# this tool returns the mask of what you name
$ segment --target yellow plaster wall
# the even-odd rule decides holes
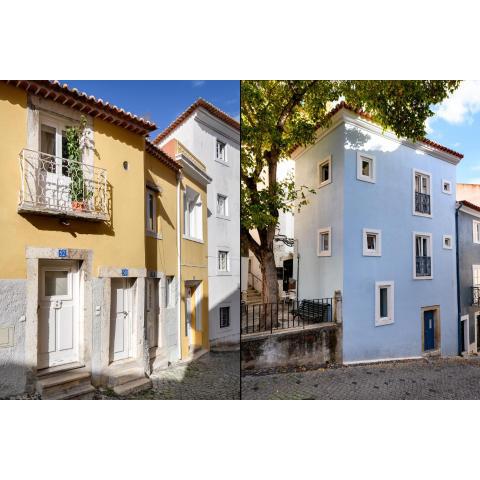
[[[98,274],[98,266],[145,268],[144,213],[144,138],[100,120],[94,120],[94,138],[96,151],[94,164],[107,169],[107,177],[112,191],[112,224],[71,219],[70,226],[62,226],[57,218],[32,214],[22,215],[17,213],[20,185],[19,153],[26,146],[27,128],[27,95],[24,91],[8,85],[0,84],[0,160],[1,164],[0,187],[0,278],[26,278],[25,247],[30,246],[40,247],[93,249],[94,255],[94,275]],[[122,165],[123,161],[129,161],[129,170],[125,171]]]
[[[156,206],[157,218],[157,227],[162,238],[160,239],[145,236],[145,244],[146,264],[148,269],[163,272],[167,275],[177,276],[177,263],[178,259],[177,244],[177,173],[149,154],[145,154],[145,182],[150,182],[162,188],[162,192],[157,194],[157,202]]]

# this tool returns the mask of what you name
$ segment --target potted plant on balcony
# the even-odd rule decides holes
[[[82,115],[80,125],[76,126],[70,126],[66,128],[66,150],[68,162],[68,175],[70,179],[70,197],[73,209],[82,211],[86,209],[86,202],[92,197],[93,193],[91,189],[89,189],[84,177],[82,158],[82,153],[85,143],[86,119]]]

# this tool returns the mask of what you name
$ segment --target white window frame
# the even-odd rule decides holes
[[[473,243],[476,244],[480,244],[480,240],[479,231],[477,227],[479,224],[480,226],[480,221],[476,220],[472,220],[473,238]]]
[[[444,179],[442,179],[442,183],[441,185],[442,191],[444,194],[448,194],[451,195],[452,193],[452,182],[448,180]],[[445,189],[445,184],[449,185],[448,186],[448,189]]]
[[[216,138],[215,145],[215,160],[223,164],[228,164],[227,155],[227,142],[224,141],[219,139],[220,138]],[[223,159],[218,157],[217,154],[217,147],[218,143],[220,143],[224,146],[223,151]]]
[[[329,184],[332,183],[332,157],[333,156],[329,155],[317,163],[317,171],[318,187],[320,188]],[[328,180],[322,181],[321,180],[321,167],[326,164],[328,164],[329,172],[329,176]]]
[[[331,256],[332,244],[332,242],[331,227],[324,227],[326,228],[322,228],[318,229],[317,234],[317,256],[322,257]],[[323,233],[328,233],[329,244],[328,245],[328,250],[321,250],[321,244],[320,237],[321,239],[321,234],[325,234]]]
[[[452,250],[453,248],[453,236],[451,235],[443,235],[442,243],[443,247],[443,249]],[[446,243],[447,238],[450,242],[450,246],[449,247]]]
[[[461,322],[465,322],[464,329],[464,338],[465,350],[460,353],[467,353],[469,350],[470,343],[469,334],[469,316],[468,314],[466,315],[462,315],[460,319]]]
[[[231,310],[231,305],[227,304],[224,304],[220,305],[218,310],[219,314],[219,329],[223,329],[221,330],[224,331],[230,329],[232,326],[232,319],[231,314],[232,308]],[[221,326],[221,309],[224,308],[228,308],[228,318],[229,322],[228,326]]]
[[[429,218],[433,218],[433,202],[432,177],[432,173],[413,168],[412,171],[412,215],[419,216]],[[428,186],[430,198],[430,214],[421,213],[415,210],[415,197],[416,189],[415,191],[416,185],[415,178],[417,173],[421,175],[428,176],[429,178]]]
[[[413,242],[413,280],[429,280],[433,279],[434,269],[433,246],[433,237],[431,233],[425,232],[413,232],[412,236]],[[431,259],[431,276],[418,276],[417,278],[416,271],[416,236],[421,236],[428,237],[429,239],[428,247],[429,251],[429,255],[428,255]]]
[[[146,230],[147,234],[151,234],[156,235],[158,231],[158,221],[156,213],[157,193],[152,189],[147,187],[146,190]],[[153,204],[153,210],[154,211],[150,212],[150,195],[153,199],[152,206]],[[152,215],[153,223],[153,229],[149,229],[150,217]]]
[[[217,265],[216,264],[217,273],[220,275],[229,275],[230,273],[230,249],[226,247],[219,247],[217,251],[217,255],[216,259]],[[224,252],[227,254],[226,257],[226,263],[227,269],[225,270],[220,270],[219,267],[220,252]]]
[[[203,243],[203,205],[200,192],[197,191],[187,186],[184,192],[183,212],[184,220],[184,232],[183,236],[185,239]],[[186,208],[194,201],[195,203],[193,210]],[[195,223],[194,228],[192,228],[193,222]]]
[[[376,183],[376,161],[375,156],[358,151],[357,154],[357,179],[361,181],[372,183]],[[370,176],[363,175],[362,170],[362,159],[366,159],[370,161]]]
[[[376,229],[364,228],[363,231],[363,256],[377,256],[377,257],[382,255],[381,236],[381,230]],[[374,234],[376,237],[376,249],[372,251],[368,249],[367,234]]]
[[[480,265],[474,264],[472,266],[472,286],[480,286],[480,281],[479,281],[477,285],[475,282],[475,270],[480,271]],[[477,276],[480,277],[480,275]],[[479,280],[480,280],[480,278],[478,278]]]
[[[375,326],[382,326],[394,323],[394,281],[379,281],[375,283]],[[388,313],[387,317],[380,317],[380,288],[387,288],[387,305]]]
[[[216,202],[216,217],[218,218],[225,219],[229,219],[229,200],[228,196],[222,193],[217,193]],[[222,196],[225,200],[225,214],[223,215],[219,214],[218,211],[218,198]]]

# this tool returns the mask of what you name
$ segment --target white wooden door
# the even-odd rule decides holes
[[[38,355],[38,369],[45,368],[79,361],[79,293],[78,266],[77,262],[59,261],[41,267],[39,276]]]
[[[132,343],[132,330],[133,324],[132,311],[131,284],[129,279],[119,278],[112,278],[111,283],[111,324],[110,361],[117,361],[131,357]]]
[[[150,348],[158,347],[159,343],[159,280],[157,279],[147,278],[147,334],[148,344]]]

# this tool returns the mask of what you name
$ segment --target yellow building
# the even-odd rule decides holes
[[[182,306],[180,310],[180,329],[181,359],[187,359],[192,358],[197,354],[209,349],[208,261],[207,195],[207,186],[211,181],[204,164],[174,138],[161,148],[182,166],[182,177],[180,187],[180,213],[182,211],[180,253],[181,260],[180,267],[180,293]]]
[[[37,389],[45,397],[58,398],[87,396],[93,389],[91,384],[114,387],[119,393],[144,386],[152,367],[161,366],[180,357],[178,334],[180,325],[178,301],[166,303],[169,292],[175,296],[179,275],[178,208],[180,167],[145,139],[156,128],[154,124],[57,82],[41,81],[0,81],[0,157],[2,164],[0,189],[0,397]],[[202,253],[188,256],[194,278],[203,267]],[[80,158],[73,156],[72,152],[80,152]],[[201,251],[202,244],[194,244]]]

